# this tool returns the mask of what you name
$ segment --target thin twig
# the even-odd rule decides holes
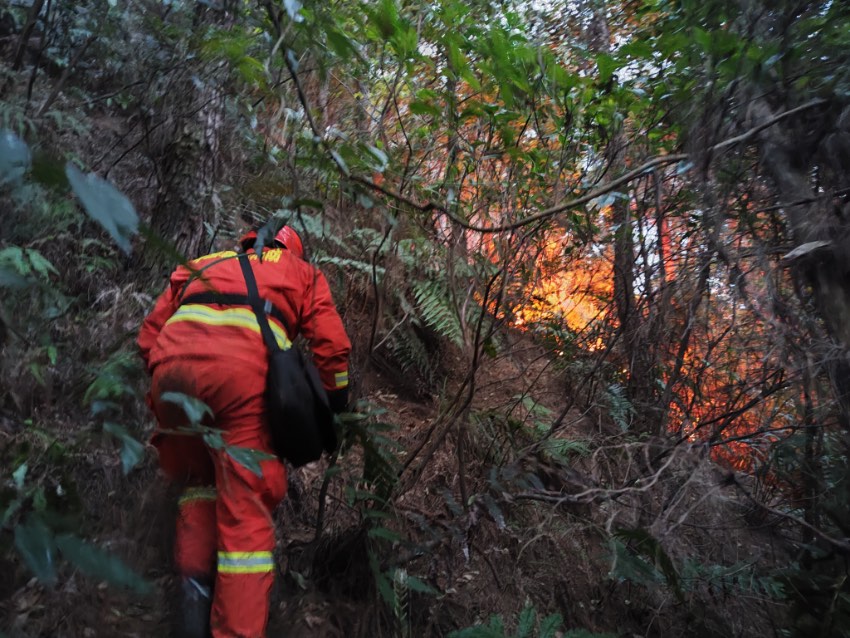
[[[28,14],[26,22],[21,32],[13,58],[12,69],[16,71],[20,70],[22,66],[25,51],[31,34],[37,23],[39,15],[44,4],[44,0],[36,0],[32,5]]]
[[[334,474],[326,471],[318,497],[318,508],[316,520],[316,525],[314,538],[314,542],[318,542],[322,536],[324,524],[324,518],[326,506],[326,499],[330,482]],[[338,460],[339,450],[336,450],[331,457],[329,465],[329,469],[335,467]]]
[[[750,494],[748,490],[742,485],[734,474],[730,474],[730,479],[739,491],[742,493],[755,505],[766,512],[795,523],[808,530],[829,544],[837,550],[846,555],[850,555],[850,540],[846,539],[838,539],[831,536],[803,519],[770,507],[764,504]]]
[[[56,99],[88,48],[97,38],[98,34],[91,34],[79,48],[75,53],[71,60],[65,68],[46,99],[35,115],[36,118],[41,117],[53,103]]]
[[[299,100],[305,112],[306,118],[316,141],[328,152],[339,171],[351,180],[383,194],[422,212],[438,211],[466,230],[487,234],[505,232],[518,229],[527,225],[544,220],[573,208],[583,205],[660,166],[687,161],[691,157],[685,153],[661,156],[650,159],[638,167],[580,197],[567,201],[511,223],[485,227],[472,224],[452,213],[448,208],[432,201],[418,202],[396,191],[365,177],[353,174],[343,165],[325,137],[321,135],[310,110],[308,101],[295,69],[288,55],[283,53],[284,62],[295,84]],[[708,148],[709,152],[723,149],[747,141],[765,129],[787,118],[804,111],[826,103],[825,99],[818,98],[793,109],[776,115],[743,134],[727,139]]]

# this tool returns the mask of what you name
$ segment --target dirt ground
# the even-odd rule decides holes
[[[439,637],[499,613],[511,627],[519,611],[532,602],[539,615],[560,613],[566,627],[630,636],[719,635],[755,636],[745,621],[735,632],[706,612],[691,633],[681,633],[690,617],[678,610],[669,592],[637,590],[629,582],[609,579],[610,549],[603,540],[606,512],[584,505],[556,509],[506,500],[497,505],[485,495],[494,493],[494,443],[484,433],[491,415],[508,415],[512,429],[550,418],[568,406],[568,379],[559,362],[521,333],[509,335],[500,355],[482,362],[473,401],[458,420],[446,419],[446,411],[462,379],[447,377],[441,393],[411,392],[384,372],[361,367],[355,392],[382,421],[396,426],[387,435],[399,444],[397,459],[403,468],[417,449],[422,451],[402,475],[385,527],[398,534],[399,540],[376,539],[367,532],[362,504],[353,503],[344,485],[356,485],[365,468],[363,451],[356,446],[339,458],[342,471],[328,483],[321,537],[316,534],[319,498],[328,461],[323,460],[291,472],[289,496],[277,511],[279,564],[268,635],[298,638],[408,636]],[[104,447],[79,453],[72,477],[82,505],[85,537],[122,557],[153,585],[153,594],[142,596],[119,590],[64,568],[58,585],[49,589],[28,576],[19,563],[5,563],[0,615],[7,638],[104,638],[168,636],[174,584],[170,564],[170,540],[177,496],[158,474],[152,449],[142,465],[124,478],[117,455]],[[377,561],[384,574],[395,568],[427,585],[428,593],[390,582],[397,603],[392,607],[383,600],[370,561]],[[599,420],[571,408],[555,436],[582,442],[599,433]],[[541,481],[563,480],[563,475],[549,476],[544,465],[529,468]],[[448,353],[450,370],[464,369],[459,353]],[[437,440],[448,424],[442,444],[431,449],[427,437]]]

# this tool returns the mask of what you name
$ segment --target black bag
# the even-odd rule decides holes
[[[269,354],[266,400],[269,425],[273,447],[277,455],[297,467],[319,459],[323,451],[331,453],[338,447],[333,415],[326,392],[321,383],[317,369],[293,344],[287,351],[280,348],[270,328],[266,314],[272,310],[271,304],[260,299],[254,275],[246,254],[241,254],[239,259],[247,286],[248,300],[255,314]],[[292,335],[288,327],[283,325],[288,334]]]

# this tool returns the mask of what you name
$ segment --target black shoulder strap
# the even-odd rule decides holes
[[[266,314],[271,307],[271,303],[267,301],[264,304],[259,295],[255,277],[246,253],[239,254],[239,260],[246,283],[248,295],[247,296],[249,303],[255,314],[264,340],[269,351],[273,352],[280,349],[268,322]]]
[[[192,270],[188,265],[184,264],[190,271],[190,275],[184,285],[178,298],[180,299],[180,305],[185,302],[183,300],[190,284],[197,279],[202,279],[203,272],[215,265],[225,261],[233,257],[223,257],[217,259],[206,265],[196,270]]]

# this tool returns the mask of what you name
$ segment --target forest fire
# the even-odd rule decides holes
[[[626,395],[633,405],[656,405],[665,415],[665,430],[692,442],[709,444],[713,458],[738,471],[753,473],[771,461],[766,450],[786,436],[795,421],[795,405],[779,367],[765,356],[766,336],[759,321],[731,297],[718,293],[709,282],[701,293],[690,279],[675,274],[693,270],[693,252],[686,228],[665,224],[664,245],[666,280],[659,275],[655,285],[666,294],[650,295],[644,278],[641,299],[636,293],[633,312],[646,331],[653,321],[660,335],[650,351],[641,352],[651,363],[644,368],[635,367],[621,333],[610,355],[617,371],[610,382],[630,388]],[[576,250],[573,237],[564,233],[550,235],[525,258],[522,283],[516,285],[509,316],[514,327],[554,341],[561,355],[565,344],[586,352],[598,352],[612,345],[612,337],[621,323],[615,310],[613,248]],[[705,295],[704,301],[696,305],[694,294]]]
[[[570,254],[572,237],[566,234],[547,239],[534,257],[533,270],[514,298],[519,300],[511,310],[513,325],[519,329],[538,332],[543,331],[559,340],[573,339],[580,347],[594,352],[604,347],[604,340],[599,334],[599,327],[607,321],[609,302],[612,290],[611,283],[611,263],[604,253],[584,257]]]

